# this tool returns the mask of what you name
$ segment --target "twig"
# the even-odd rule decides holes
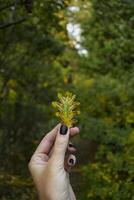
[[[0,11],[2,11],[15,5],[13,4],[15,3],[11,3],[6,5],[5,5],[1,7],[0,6]]]
[[[15,25],[23,22],[26,21],[26,18],[22,18],[22,19],[12,22],[6,24],[0,25],[0,29],[9,28],[7,27],[14,26]]]

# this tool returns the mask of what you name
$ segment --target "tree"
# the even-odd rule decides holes
[[[77,14],[76,22],[81,24],[82,32],[82,45],[89,53],[84,57],[79,57],[79,62],[80,68],[75,80],[77,93],[82,96],[80,100],[82,107],[80,121],[83,128],[83,136],[96,143],[97,147],[96,153],[94,159],[89,160],[90,164],[84,167],[83,170],[85,183],[81,195],[81,199],[109,199],[113,200],[120,199],[133,199],[134,194],[133,189],[134,172],[132,166],[134,165],[133,146],[134,119],[133,98],[133,77],[134,71],[133,67],[134,49],[133,45],[134,41],[133,22],[134,13],[133,12],[134,5],[133,1],[116,1],[112,0],[108,1],[102,1],[95,0],[91,1],[85,1],[85,4],[80,4],[80,10]]]
[[[0,125],[0,152],[3,152],[0,156],[1,185],[0,198],[8,198],[8,193],[10,199],[17,199],[21,197],[23,190],[27,185],[31,191],[31,182],[27,178],[28,172],[26,166],[38,142],[44,135],[44,129],[46,133],[52,127],[55,122],[52,118],[51,102],[62,88],[66,87],[63,76],[64,70],[63,63],[68,63],[66,67],[68,68],[69,62],[69,58],[64,55],[69,47],[66,25],[67,21],[65,14],[68,5],[68,1],[39,1],[35,1],[32,8],[32,13],[28,15],[25,8],[26,1],[6,1],[1,1],[1,10],[0,17],[1,21],[0,38],[0,87]],[[26,191],[27,196],[21,198],[29,199],[29,190]],[[16,190],[16,188],[22,186],[22,191]],[[22,23],[18,20],[24,18],[26,19]],[[31,192],[31,199],[35,197]],[[4,182],[3,176],[7,178]]]

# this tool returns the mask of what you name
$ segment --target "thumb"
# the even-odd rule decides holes
[[[64,161],[66,150],[68,146],[69,136],[69,132],[70,132],[68,127],[65,125],[61,125],[57,135],[56,138],[53,151],[52,158],[52,159],[57,160],[55,161],[63,164],[64,164]]]

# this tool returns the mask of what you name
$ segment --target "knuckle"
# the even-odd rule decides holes
[[[59,137],[57,139],[57,144],[61,145],[65,145],[67,143],[66,139],[67,140],[64,136],[59,135]]]
[[[66,145],[66,142],[63,140],[57,140],[56,144],[56,148],[59,149],[64,148],[62,147]]]
[[[56,144],[58,145],[56,146],[60,146],[58,147],[63,146],[63,144],[64,144],[62,140],[57,140]]]

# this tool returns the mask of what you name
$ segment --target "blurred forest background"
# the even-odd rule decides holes
[[[77,200],[134,200],[134,0],[38,0],[34,1],[30,0],[0,0],[0,200],[34,200],[38,198],[28,171],[27,165],[33,152],[45,133],[53,127],[57,122],[53,114],[53,110],[51,106],[51,102],[56,99],[57,92],[70,91],[76,94],[81,104],[81,114],[78,119],[81,130],[80,136],[74,140],[78,150],[77,154],[78,158],[77,166],[73,170],[71,175],[73,186],[76,192]]]

